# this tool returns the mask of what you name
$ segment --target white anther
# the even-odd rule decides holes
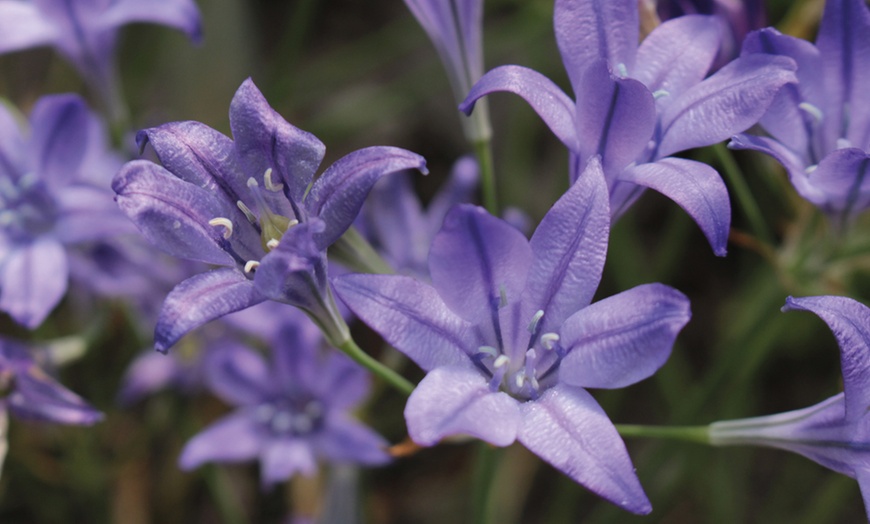
[[[815,171],[818,167],[818,166],[816,163],[805,168],[805,173],[808,174],[809,174]]]
[[[272,250],[276,248],[279,244],[279,240],[277,240],[273,238],[274,239],[270,239],[266,244],[266,247],[270,250]]]
[[[255,418],[259,421],[264,423],[269,421],[273,417],[275,413],[275,408],[268,404],[262,404],[256,408],[255,414]]]
[[[524,386],[525,382],[525,374],[524,372],[520,372],[515,375],[515,383],[517,387],[517,388],[521,388]]]
[[[260,262],[255,260],[251,260],[247,261],[244,267],[244,272],[246,273],[250,273],[257,269],[260,265]]]
[[[237,207],[244,213],[249,222],[253,224],[257,224],[257,218],[249,208],[239,199],[236,203]]]
[[[538,310],[533,316],[531,321],[527,329],[531,334],[534,334],[537,328],[539,322],[544,314],[544,310]]]
[[[836,144],[836,149],[840,149],[851,148],[855,146],[853,144],[849,139],[845,138],[841,138],[843,137],[837,139]]]
[[[535,360],[537,357],[537,353],[535,349],[533,348],[529,348],[526,353],[525,355],[526,359],[527,362]]]
[[[506,365],[510,362],[510,360],[508,356],[502,354],[502,355],[495,359],[494,364],[493,363],[494,368],[498,368],[502,367]]]
[[[544,348],[548,350],[553,350],[554,344],[560,340],[560,336],[556,333],[546,333],[540,336],[541,343]]]
[[[490,356],[495,359],[499,356],[499,351],[495,348],[491,346],[481,346],[477,349],[480,353],[484,353]]]
[[[293,420],[291,415],[285,411],[280,411],[282,412],[277,413],[272,420],[272,428],[277,432],[281,433],[285,432],[291,428],[293,424]]]
[[[233,223],[227,218],[221,217],[217,217],[209,220],[208,224],[212,226],[216,227],[220,226],[224,228],[223,237],[227,239],[231,238],[233,231]]]
[[[621,78],[626,78],[628,77],[628,73],[626,65],[624,63],[620,63],[618,64],[617,64],[615,69],[616,69],[617,76]]]
[[[293,428],[296,433],[306,433],[310,431],[313,427],[313,423],[311,419],[306,415],[301,414],[293,417]]]
[[[671,95],[670,94],[667,90],[663,89],[659,89],[652,93],[654,97],[655,101],[656,100],[666,97]]]
[[[273,192],[281,192],[284,186],[282,183],[274,184],[272,178],[272,168],[268,168],[264,174],[264,184],[266,189]]]
[[[252,177],[249,177],[246,183],[249,188],[252,189],[258,187],[259,187],[259,185],[256,179]]]
[[[799,108],[810,115],[815,119],[816,123],[820,123],[823,118],[823,113],[820,108],[810,103],[806,102],[801,102],[798,106]]]
[[[287,224],[287,228],[288,230],[292,227],[299,224],[299,220],[295,219],[290,219]]]
[[[506,290],[504,286],[505,285],[500,285],[499,288],[499,301],[498,308],[502,308],[506,306],[507,305],[507,301]]]

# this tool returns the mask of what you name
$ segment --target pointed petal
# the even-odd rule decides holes
[[[34,4],[15,0],[2,0],[0,4],[0,54],[26,49],[32,47],[51,44],[59,37],[57,28],[45,17]]]
[[[147,351],[137,356],[128,367],[123,377],[118,397],[119,402],[125,406],[129,406],[146,396],[173,385],[177,377],[183,373],[183,368],[177,359],[172,355],[167,355],[152,351]]]
[[[455,435],[469,435],[498,446],[507,446],[515,441],[520,420],[519,402],[503,392],[492,392],[485,377],[476,369],[469,367],[442,367],[429,372],[409,397],[405,410],[405,416],[409,434],[416,443],[425,446],[435,445],[445,437]]]
[[[89,137],[87,131],[94,116],[90,112],[84,102],[79,96],[70,94],[41,97],[30,114],[31,128],[31,138],[28,144],[30,158],[37,159],[37,165],[33,167],[40,178],[50,185],[65,185],[79,176],[80,165],[88,145]]]
[[[105,239],[115,235],[136,232],[134,224],[123,216],[114,200],[112,192],[106,187],[100,187],[89,185],[78,184],[65,187],[55,195],[59,209],[55,232],[62,243],[68,244]]]
[[[654,99],[649,90],[637,80],[617,78],[610,73],[604,61],[600,60],[587,67],[580,84],[583,95],[578,100],[576,117],[580,165],[586,165],[593,155],[601,155],[605,174],[617,173],[634,161],[647,146],[653,135],[657,118]]]
[[[297,204],[301,203],[304,195],[325,154],[325,145],[313,135],[290,124],[272,108],[250,78],[244,81],[235,94],[230,106],[230,122],[238,157],[246,172],[251,175],[261,175],[268,169],[273,169],[286,186],[285,190],[291,199]]]
[[[257,292],[252,282],[246,278],[244,274],[235,269],[222,268],[193,276],[182,282],[173,289],[164,301],[155,329],[155,349],[164,353],[187,332],[208,322],[232,312],[240,310],[263,301],[264,297]]]
[[[370,387],[370,375],[359,365],[352,361],[342,353],[332,351],[322,360],[322,366],[316,375],[306,377],[310,385],[310,389],[318,394],[323,398],[330,398],[329,405],[336,410],[351,409],[361,403],[369,393]]]
[[[262,296],[299,307],[311,311],[317,309],[327,295],[326,253],[315,245],[312,235],[322,230],[323,224],[318,218],[313,221],[305,222],[292,227],[284,234],[278,246],[262,258],[254,276],[254,283]]]
[[[287,437],[289,438],[273,438],[266,444],[260,456],[261,464],[261,481],[264,487],[269,487],[280,482],[287,480],[298,472],[303,475],[310,476],[317,472],[317,464],[311,444],[305,439]]]
[[[328,168],[315,182],[305,200],[305,206],[312,216],[320,217],[326,223],[326,229],[315,237],[318,246],[323,249],[330,245],[342,235],[352,223],[358,214],[362,204],[375,182],[383,176],[408,169],[417,169],[426,174],[425,160],[421,156],[403,149],[392,147],[369,147],[351,153],[341,158]]]
[[[845,148],[836,150],[824,157],[817,167],[807,175],[807,183],[825,195],[825,203],[822,207],[825,211],[840,213],[845,217],[855,214],[867,208],[870,202],[870,155],[859,148]]]
[[[543,120],[560,141],[570,150],[575,150],[578,146],[574,120],[575,116],[575,103],[556,84],[538,72],[521,66],[510,65],[498,67],[486,73],[472,88],[465,100],[459,105],[459,109],[467,115],[471,113],[477,100],[494,92],[509,92],[521,96]]]
[[[685,91],[705,78],[719,51],[722,38],[722,24],[715,16],[689,15],[665,21],[645,38],[638,49],[636,68],[632,71],[631,76],[641,82],[652,92],[663,91],[662,103],[667,104],[676,99]]]
[[[472,324],[491,324],[504,299],[509,303],[518,301],[525,284],[532,258],[532,253],[527,239],[518,231],[507,223],[488,214],[483,208],[464,204],[453,207],[445,218],[442,229],[433,240],[429,257],[430,273],[434,287],[446,305],[455,313]]]
[[[717,172],[710,166],[691,160],[669,157],[654,162],[632,166],[621,173],[619,179],[658,191],[680,205],[695,221],[704,233],[717,256],[726,256],[727,241],[730,228],[731,212],[730,202],[726,186]]]
[[[26,244],[14,245],[0,260],[0,310],[4,311],[21,324],[30,329],[34,329],[40,325],[63,297],[66,292],[68,284],[68,266],[66,253],[62,245],[52,238],[44,236]]]
[[[5,400],[11,412],[17,417],[24,419],[75,425],[91,425],[103,419],[103,414],[96,410],[80,397],[63,386],[34,365],[25,370],[16,374],[13,390]]]
[[[599,59],[605,59],[609,67],[614,70],[621,64],[631,73],[634,67],[639,38],[639,20],[636,0],[557,0],[554,9],[554,23],[557,42],[568,75],[575,90],[576,97],[579,101],[585,95],[579,87],[585,67]]]
[[[565,319],[590,303],[599,283],[606,255],[610,223],[607,189],[598,157],[594,157],[575,183],[554,205],[541,221],[530,242],[531,250],[534,255],[534,261],[530,270],[523,300],[525,310],[521,317],[528,320],[539,309],[543,310],[541,333],[556,331]]]
[[[467,355],[482,344],[471,335],[471,326],[455,314],[446,306],[433,288],[409,277],[386,275],[358,275],[341,276],[332,281],[338,295],[359,318],[382,336],[388,343],[404,353],[423,369],[429,371],[437,367],[470,363]]]
[[[648,514],[652,508],[639,482],[623,442],[610,420],[595,400],[583,389],[560,384],[548,390],[537,400],[524,403],[521,408],[523,418],[517,439],[534,453],[591,491],[628,511],[638,514]]]
[[[100,27],[105,30],[110,30],[129,23],[138,22],[150,22],[175,28],[182,31],[195,42],[199,42],[202,36],[201,19],[199,11],[193,0],[152,0],[146,3],[138,0],[113,1],[100,19]]]
[[[870,471],[865,467],[859,466],[855,468],[855,475],[858,482],[864,503],[868,521],[870,521]]]
[[[454,163],[448,179],[433,197],[426,210],[426,218],[431,237],[441,229],[445,215],[454,205],[462,203],[471,203],[478,188],[480,175],[480,168],[474,157],[466,155],[460,158]]]
[[[562,326],[560,343],[568,352],[560,364],[559,380],[573,386],[595,388],[620,388],[633,384],[650,376],[665,363],[670,354],[676,336],[691,316],[688,298],[677,290],[661,284],[649,284],[636,287],[592,304],[568,318]]]
[[[432,234],[428,230],[419,198],[416,194],[411,181],[412,172],[404,172],[383,179],[374,186],[364,207],[361,215],[364,219],[366,236],[370,236],[373,245],[395,270],[405,274],[428,274],[426,263]]]
[[[347,462],[371,465],[383,464],[391,460],[385,449],[390,445],[385,439],[368,427],[353,419],[340,415],[333,415],[328,418],[324,430],[313,443],[318,454],[328,459],[332,462]]]
[[[234,265],[236,261],[222,247],[226,242],[220,229],[207,223],[214,218],[231,216],[224,202],[214,197],[213,193],[177,178],[160,166],[144,160],[135,160],[125,164],[113,180],[112,187],[117,194],[116,200],[120,208],[136,225],[145,237],[155,245],[175,256],[218,265]]]
[[[263,442],[263,438],[251,414],[245,411],[239,410],[219,420],[197,434],[187,442],[179,457],[179,467],[185,471],[193,469],[206,462],[238,462],[251,460],[257,457]]]
[[[796,81],[794,61],[788,57],[760,54],[752,54],[738,58],[721,69],[717,73],[688,90],[668,107],[661,116],[662,137],[659,146],[657,158],[661,158],[686,149],[714,144],[746,129],[757,122],[768,108],[779,89],[787,83]]]
[[[733,136],[728,146],[731,149],[747,149],[762,152],[772,157],[784,167],[788,173],[791,182],[801,196],[819,207],[824,204],[826,196],[818,189],[809,183],[807,173],[808,166],[805,160],[784,145],[768,137],[760,137],[744,134]]]
[[[846,404],[846,421],[855,421],[866,415],[867,407],[870,403],[870,362],[867,358],[867,354],[870,349],[870,309],[857,301],[846,297],[824,296],[798,298],[788,297],[782,311],[803,310],[813,312],[828,324],[836,339],[840,348],[842,371]]]
[[[270,381],[270,371],[262,357],[251,349],[230,341],[220,341],[218,345],[207,350],[204,366],[206,383],[211,391],[226,402],[237,406],[252,405],[264,400],[267,392],[266,388]]]

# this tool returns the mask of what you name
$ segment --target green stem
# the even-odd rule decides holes
[[[616,424],[617,431],[624,437],[642,437],[675,440],[706,444],[710,444],[709,430],[709,426],[656,426]]]
[[[492,514],[490,506],[490,493],[492,489],[498,462],[498,458],[500,450],[485,442],[479,442],[477,450],[477,458],[473,484],[473,511],[472,522],[476,524],[489,524],[492,520]]]
[[[751,228],[758,239],[763,243],[769,246],[773,245],[773,238],[767,227],[760,209],[750,190],[741,170],[734,159],[731,153],[723,143],[713,145],[713,150],[731,187],[745,214]]]
[[[480,139],[473,143],[474,148],[479,164],[481,176],[482,199],[485,207],[492,215],[497,216],[499,211],[496,186],[493,163],[493,155],[490,139]]]
[[[406,396],[410,395],[415,386],[409,381],[393,370],[387,367],[363,351],[351,337],[336,346],[351,358],[398,391],[402,393]]]
[[[371,245],[359,232],[355,227],[350,227],[329,249],[330,260],[335,260],[339,261],[354,271],[379,274],[391,274],[395,273],[394,269],[379,255]]]

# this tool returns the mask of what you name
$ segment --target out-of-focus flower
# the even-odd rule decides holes
[[[271,348],[271,360],[268,364],[258,353],[246,347],[226,341],[208,350],[205,365],[206,381],[213,392],[238,409],[219,420],[191,439],[182,451],[179,462],[183,469],[192,469],[205,462],[234,462],[260,459],[262,484],[266,487],[285,480],[296,474],[311,475],[316,472],[318,459],[329,462],[377,465],[387,462],[386,441],[372,430],[352,418],[349,413],[366,395],[369,386],[367,373],[338,351],[322,351],[323,338],[317,327],[301,314],[288,308]]]
[[[121,163],[107,147],[107,139],[101,123],[77,95],[56,95],[41,98],[31,111],[28,130],[7,106],[0,105],[0,310],[7,312],[18,322],[32,329],[39,325],[65,294],[69,277],[67,246],[103,239],[134,230],[114,204],[107,182]]]
[[[784,310],[803,310],[813,312],[828,324],[839,344],[844,388],[844,392],[808,408],[767,416],[713,423],[710,427],[710,440],[713,445],[749,444],[779,448],[800,454],[828,468],[858,480],[869,519],[870,515],[870,419],[867,408],[870,403],[870,308],[850,298],[830,296],[788,298]]]
[[[712,17],[697,15],[683,17],[660,24],[638,47],[638,8],[636,0],[601,2],[590,0],[557,0],[554,15],[556,38],[576,99],[572,100],[554,83],[536,71],[516,65],[502,66],[488,72],[475,86],[459,108],[470,114],[477,99],[496,91],[512,92],[523,97],[571,152],[571,182],[592,156],[600,154],[610,191],[611,213],[618,218],[646,188],[653,188],[682,206],[701,228],[717,255],[725,255],[730,221],[730,205],[726,188],[717,172],[706,164],[670,156],[685,150],[717,143],[756,123],[783,84],[795,81],[793,60],[767,55],[746,56],[734,61],[706,79],[720,45],[720,23]]]
[[[140,159],[125,164],[113,181],[118,204],[151,242],[176,256],[225,267],[195,276],[179,284],[167,297],[155,330],[156,349],[165,351],[189,330],[221,316],[270,299],[298,306],[318,322],[336,346],[348,337],[331,297],[326,274],[326,249],[351,225],[372,185],[383,175],[408,169],[425,170],[425,162],[419,155],[393,147],[371,147],[353,152],[335,162],[311,185],[326,148],[316,137],[287,123],[268,103],[249,78],[237,91],[229,108],[233,140],[199,122],[174,122],[139,132],[138,139],[141,147],[150,142],[164,166]]]
[[[590,305],[603,269],[609,231],[608,196],[599,160],[594,157],[581,177],[549,211],[529,241],[517,229],[474,206],[460,204],[452,209],[434,240],[429,257],[432,286],[402,275],[350,275],[334,279],[337,293],[360,318],[428,372],[409,398],[405,412],[410,437],[420,445],[432,445],[449,435],[468,434],[500,447],[518,441],[585,487],[629,511],[646,514],[651,508],[615,427],[585,388],[615,388],[630,385],[651,375],[667,360],[677,333],[690,318],[688,299],[679,292],[661,284],[640,286]]]
[[[770,28],[749,34],[744,44],[743,56],[774,55],[790,57],[797,62],[799,84],[785,87],[760,123],[769,136],[738,135],[730,143],[730,148],[758,150],[772,156],[787,169],[791,182],[799,194],[836,220],[839,228],[870,205],[870,137],[870,40],[870,12],[864,0],[830,0],[826,4],[815,46],[803,40],[781,34]]]

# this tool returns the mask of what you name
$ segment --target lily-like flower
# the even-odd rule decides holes
[[[630,385],[653,374],[668,358],[677,333],[690,318],[688,299],[678,291],[660,284],[643,285],[590,305],[601,276],[606,252],[610,218],[606,185],[598,158],[593,158],[583,175],[549,211],[529,241],[516,228],[472,205],[458,205],[449,213],[429,252],[432,286],[403,275],[349,275],[335,279],[336,292],[360,318],[428,372],[407,401],[405,415],[411,439],[427,447],[450,435],[468,434],[500,447],[518,441],[579,483],[630,512],[647,513],[652,508],[639,483],[623,443],[610,420],[585,388],[616,388]]]
[[[155,331],[155,347],[164,352],[186,332],[209,321],[269,299],[299,306],[325,329],[332,342],[339,344],[347,338],[346,327],[334,305],[327,281],[326,250],[351,225],[372,185],[383,175],[408,169],[426,170],[421,156],[395,147],[369,147],[340,158],[312,183],[325,151],[324,145],[314,136],[287,123],[266,101],[249,78],[238,89],[229,108],[233,140],[206,125],[191,121],[171,123],[142,131],[136,136],[141,148],[150,142],[163,166],[139,159],[125,164],[112,182],[118,204],[150,241],[175,256],[225,267],[183,280],[166,298]]]
[[[208,350],[205,365],[206,381],[212,391],[237,409],[193,437],[183,449],[179,462],[182,469],[189,470],[205,462],[234,462],[260,459],[262,484],[266,487],[285,480],[296,474],[311,475],[315,473],[318,459],[331,462],[376,465],[388,462],[387,441],[348,414],[366,396],[369,386],[367,373],[345,356],[335,351],[321,352],[323,339],[317,327],[297,311],[286,307],[281,328],[271,340],[272,354],[269,364],[257,353],[243,346],[226,342]]]
[[[797,62],[799,84],[786,87],[760,122],[769,136],[740,135],[735,137],[728,147],[761,151],[773,157],[786,168],[792,184],[800,195],[832,217],[841,226],[870,205],[870,140],[870,101],[866,95],[870,90],[870,10],[863,0],[829,0],[826,4],[815,46],[803,40],[781,34],[771,28],[750,34],[744,44],[743,54],[747,56],[766,54],[790,57]]]
[[[827,323],[839,344],[844,391],[814,406],[785,413],[759,417],[713,423],[710,427],[710,440],[713,445],[747,444],[779,448],[800,454],[828,468],[856,479],[860,487],[869,519],[870,517],[870,418],[867,408],[870,403],[870,308],[850,298],[831,296],[818,296],[799,298],[788,298],[783,311],[802,310],[814,313]]]
[[[440,57],[446,71],[457,102],[462,101],[473,85],[483,74],[482,26],[483,8],[483,0],[405,0],[406,4],[432,41]],[[489,122],[488,109],[484,103],[473,118],[462,120],[465,135],[472,143],[490,139],[491,129]]]
[[[523,97],[571,152],[570,175],[572,183],[591,157],[601,155],[610,193],[612,214],[618,218],[646,188],[657,190],[683,207],[698,224],[717,255],[725,255],[731,212],[726,187],[716,171],[706,164],[671,156],[684,150],[715,144],[756,123],[783,84],[795,81],[793,60],[769,55],[743,56],[705,79],[720,47],[720,24],[715,18],[701,15],[684,16],[661,24],[638,47],[639,29],[637,0],[556,0],[554,18],[556,38],[575,96],[574,101],[544,75],[524,67],[509,64],[490,71],[475,85],[459,109],[470,114],[477,99],[496,91],[512,92]]]
[[[118,211],[107,183],[121,162],[108,148],[108,141],[102,124],[77,95],[54,95],[40,99],[31,111],[28,129],[21,125],[21,118],[7,106],[0,104],[0,308],[29,329],[38,327],[66,293],[69,273],[67,246],[108,238],[132,230]]]
[[[115,50],[119,28],[124,25],[137,22],[149,22],[169,26],[184,31],[192,40],[199,41],[201,36],[201,23],[199,11],[193,0],[74,0],[0,0],[0,54],[40,46],[50,45],[56,48],[102,96],[110,101],[115,94],[116,82]]]

